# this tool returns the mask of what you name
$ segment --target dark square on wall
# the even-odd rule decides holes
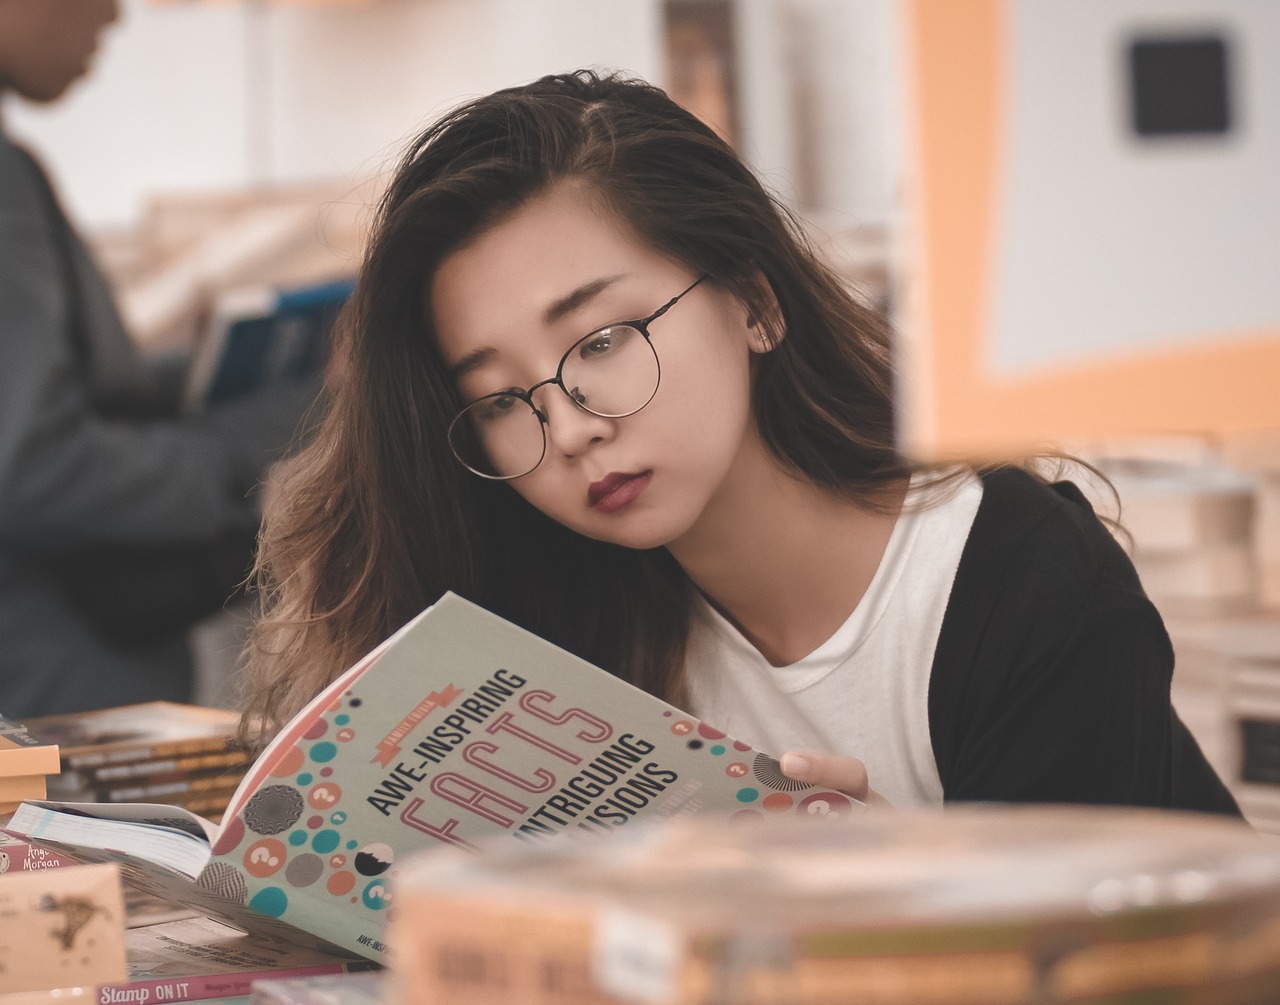
[[[1133,129],[1140,136],[1226,133],[1230,127],[1228,75],[1228,45],[1222,37],[1200,35],[1195,37],[1137,39],[1130,44],[1129,53]]]

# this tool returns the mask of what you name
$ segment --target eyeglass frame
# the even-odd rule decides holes
[[[539,388],[549,385],[556,385],[574,405],[586,413],[602,418],[625,418],[642,411],[655,397],[661,382],[661,360],[653,344],[648,326],[666,313],[709,276],[704,273],[682,291],[643,319],[610,322],[591,330],[568,347],[558,363],[555,376],[538,382],[525,389],[512,388],[480,396],[462,407],[450,422],[446,436],[455,459],[472,474],[490,481],[510,481],[532,474],[546,458],[548,415],[534,403],[532,396]],[[565,386],[563,379],[563,369],[573,352],[583,344],[603,331],[616,327],[631,327],[641,333],[654,357],[657,373],[653,389],[647,400],[636,408],[624,413],[610,414],[596,412],[588,407]],[[539,420],[542,437],[542,451],[536,463],[526,471],[516,475],[491,475],[477,470],[462,459],[453,443],[453,430],[469,409],[488,398],[514,397],[524,402]]]

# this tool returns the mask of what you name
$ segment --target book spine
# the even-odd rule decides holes
[[[249,753],[241,751],[227,751],[210,754],[137,761],[129,763],[82,769],[81,773],[87,785],[109,783],[137,778],[208,770],[219,768],[231,768],[250,764]]]
[[[327,975],[346,972],[349,965],[340,962],[310,966],[215,974],[153,980],[141,980],[101,985],[98,989],[97,1005],[152,1005],[156,1003],[184,1002],[226,997],[250,995],[254,981]]]
[[[1239,720],[1242,753],[1240,778],[1246,782],[1270,785],[1280,785],[1280,721],[1255,717],[1246,717]]]
[[[171,796],[212,794],[217,793],[229,798],[239,784],[240,775],[219,774],[214,776],[180,779],[136,785],[127,785],[115,787],[105,787],[97,790],[102,801],[113,802],[127,802],[148,801]],[[176,800],[164,800],[171,803]]]
[[[173,758],[184,755],[222,753],[237,749],[234,745],[234,738],[228,737],[206,737],[160,742],[133,747],[73,750],[64,750],[63,755],[64,768],[68,770]]]

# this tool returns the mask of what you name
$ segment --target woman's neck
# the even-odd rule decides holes
[[[786,666],[804,657],[828,640],[858,605],[872,581],[893,530],[907,487],[905,481],[888,485],[877,509],[866,507],[788,474],[768,452],[754,458],[731,477],[693,530],[668,548],[705,597],[743,632],[773,666]]]

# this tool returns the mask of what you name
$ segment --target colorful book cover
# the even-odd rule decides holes
[[[14,816],[9,830],[82,856],[123,863],[126,877],[234,924],[298,940],[305,933],[332,946],[380,960],[389,870],[407,852],[446,845],[468,849],[500,834],[533,844],[555,836],[607,834],[636,823],[707,812],[727,818],[852,813],[859,805],[845,795],[804,785],[783,775],[775,759],[450,593],[403,628],[326,689],[278,735],[242,781],[219,829],[173,808],[145,805],[25,803]]]

